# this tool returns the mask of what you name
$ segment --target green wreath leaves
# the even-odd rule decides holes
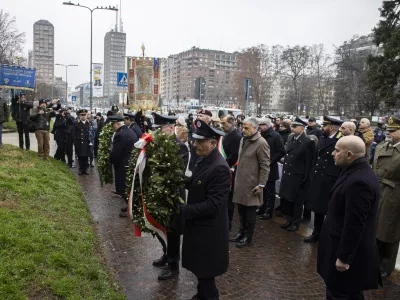
[[[143,197],[148,211],[155,221],[166,228],[170,228],[174,226],[174,216],[178,214],[180,210],[180,204],[185,202],[180,196],[180,190],[184,188],[184,178],[185,168],[183,160],[179,153],[179,146],[175,140],[175,135],[167,136],[159,131],[152,133],[153,137],[153,141],[146,145],[146,153],[147,161],[142,180]],[[133,208],[133,222],[139,227],[142,232],[149,232],[150,230],[145,227],[142,199],[140,192],[140,183],[138,174],[135,179],[135,189],[132,202]],[[133,176],[139,152],[137,148],[132,154],[127,175],[127,195],[129,195],[132,184]]]
[[[111,124],[106,124],[103,128],[101,135],[100,133],[99,141],[98,156],[98,160],[97,164],[100,177],[100,181],[102,188],[106,184],[110,184],[114,183],[113,176],[112,166],[109,161],[112,138],[114,131]]]

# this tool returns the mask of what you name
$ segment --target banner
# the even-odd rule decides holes
[[[103,97],[103,85],[104,77],[103,68],[103,64],[98,63],[94,63],[92,64],[93,72],[93,97]]]
[[[36,68],[27,68],[16,66],[2,65],[0,71],[0,88],[16,88],[21,90],[25,90],[34,91],[35,87],[35,82]]]

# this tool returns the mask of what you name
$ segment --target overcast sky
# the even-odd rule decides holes
[[[127,34],[127,55],[139,57],[142,41],[146,47],[146,55],[150,56],[163,57],[180,52],[194,46],[231,52],[262,43],[269,45],[277,44],[286,45],[304,44],[308,45],[324,43],[331,52],[334,45],[339,45],[356,34],[361,35],[370,33],[379,20],[380,0],[203,0],[199,1],[187,0],[156,0],[150,1],[122,0],[122,17],[124,24],[124,30]],[[0,7],[16,17],[18,29],[26,34],[25,54],[33,47],[33,23],[40,19],[46,19],[55,26],[55,63],[78,64],[77,68],[70,68],[68,75],[70,85],[75,86],[89,80],[90,44],[90,12],[86,9],[70,6],[64,6],[60,0],[0,0]],[[105,33],[115,27],[116,12],[98,10],[93,13],[93,62],[103,62]],[[73,2],[91,7],[98,6],[119,5],[119,0],[77,0]],[[55,66],[55,75],[65,77],[65,68]]]

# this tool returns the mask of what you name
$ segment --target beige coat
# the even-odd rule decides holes
[[[369,163],[370,157],[370,151],[372,144],[374,140],[374,134],[371,128],[369,127],[365,129],[359,131],[363,133],[363,139],[364,137],[366,148],[366,152],[367,160]]]
[[[258,132],[249,140],[247,140],[243,146],[244,139],[242,139],[240,143],[238,164],[236,173],[234,193],[233,198],[233,202],[247,206],[260,206],[263,202],[263,192],[253,196],[252,190],[259,185],[266,185],[268,179],[270,167],[270,151],[269,146],[265,139]]]
[[[400,145],[398,145],[394,148],[385,142],[376,146],[373,165],[373,169],[380,181],[380,201],[378,206],[377,221],[377,239],[384,242],[391,243],[400,241]]]

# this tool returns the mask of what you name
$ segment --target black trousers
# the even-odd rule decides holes
[[[314,227],[313,234],[316,235],[320,235],[324,221],[325,215],[323,214],[315,213],[314,211]]]
[[[54,158],[61,161],[66,162],[65,158],[66,150],[66,142],[62,141],[56,141],[57,145],[57,149],[55,153]]]
[[[65,149],[68,161],[68,165],[71,167],[72,167],[73,157],[73,144],[72,135],[70,134],[67,135],[66,149]]]
[[[89,166],[88,157],[89,156],[78,156],[79,168],[80,171],[84,171],[86,172]]]
[[[233,189],[231,189],[230,193],[229,191],[228,204],[227,208],[228,210],[228,214],[229,226],[229,230],[231,230],[233,217],[234,215],[234,208],[235,208],[234,204],[232,200],[233,200]]]
[[[25,147],[28,151],[30,148],[30,141],[28,125],[23,123],[24,122],[16,122],[19,138],[19,146],[22,150],[24,147],[24,135],[25,137]]]
[[[399,248],[399,241],[392,243],[388,243],[377,240],[377,245],[380,257],[381,267],[380,265],[381,272],[385,272],[389,274],[390,275],[393,271],[395,268],[397,256]]]
[[[363,291],[351,292],[341,292],[330,289],[327,285],[326,287],[326,299],[329,300],[364,300],[364,295]]]
[[[268,181],[266,185],[263,190],[263,203],[260,208],[261,211],[267,213],[271,215],[274,213],[275,209],[275,181]]]
[[[219,293],[216,285],[215,278],[216,277],[212,278],[198,278],[197,293],[197,295],[198,299],[205,300],[218,300],[219,298]]]
[[[238,211],[240,218],[240,228],[239,232],[245,235],[245,237],[246,237],[251,240],[253,236],[255,228],[256,222],[256,214],[257,206],[246,206],[239,204],[238,205]]]
[[[124,165],[125,164],[120,164],[116,165],[114,164],[115,183],[116,193],[120,195],[125,199],[126,181],[126,169]]]
[[[295,200],[297,201],[286,201],[286,215],[287,221],[291,223],[293,225],[299,226],[302,217],[303,209],[303,202],[298,199]]]
[[[98,154],[99,138],[100,137],[96,134],[94,141],[94,158],[97,158]]]
[[[163,250],[163,254],[167,256],[167,262],[170,268],[173,269],[178,269],[179,267],[180,255],[180,235],[172,232],[167,232],[167,244],[166,246],[163,239],[161,239],[157,234],[157,238],[160,242],[162,246]]]
[[[93,145],[89,147],[90,151],[89,160],[90,158],[90,164],[92,164],[94,157],[94,147]]]

